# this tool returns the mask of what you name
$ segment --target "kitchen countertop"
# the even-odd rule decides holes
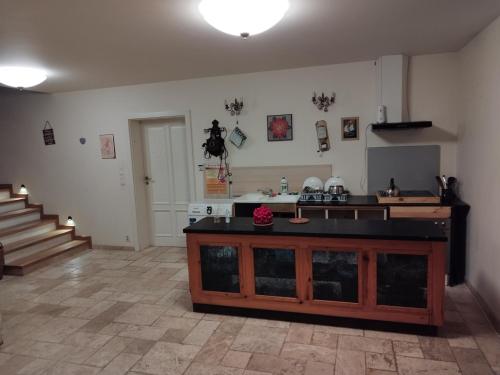
[[[330,219],[311,219],[309,223],[303,224],[291,224],[286,218],[274,218],[274,223],[272,227],[265,228],[253,226],[253,218],[234,217],[228,225],[224,222],[214,223],[213,218],[206,218],[184,229],[184,233],[201,233],[210,234],[288,236],[365,239],[421,241],[436,241],[443,242],[447,241],[447,237],[440,227],[430,222],[379,221]]]
[[[236,198],[235,197],[234,203],[239,203],[262,204],[297,204],[300,198],[300,195],[277,195],[272,197],[259,193],[249,193]]]
[[[299,201],[297,206],[308,206],[310,207],[315,206],[319,207],[332,206],[394,206],[443,206],[447,207],[458,206],[466,206],[468,205],[459,199],[456,199],[452,202],[447,204],[412,204],[408,203],[394,204],[384,204],[378,203],[377,197],[374,195],[353,195],[349,196],[347,202],[307,202]]]

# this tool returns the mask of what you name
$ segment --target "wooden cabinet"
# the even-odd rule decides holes
[[[387,208],[383,206],[298,206],[297,211],[297,216],[307,218],[343,219],[362,220],[387,220]]]
[[[443,309],[446,242],[407,241],[253,235],[207,234],[188,234],[188,258],[190,290],[194,304],[226,306],[244,308],[380,320],[438,326],[443,325]]]

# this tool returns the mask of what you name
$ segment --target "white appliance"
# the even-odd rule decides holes
[[[233,200],[224,200],[207,200],[199,202],[194,202],[189,204],[188,209],[188,224],[190,225],[195,223],[206,217],[211,217],[218,216],[223,218],[229,215],[231,218],[233,215]]]

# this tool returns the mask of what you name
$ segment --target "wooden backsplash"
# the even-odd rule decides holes
[[[248,193],[256,192],[260,188],[272,188],[274,192],[279,192],[281,178],[285,176],[288,180],[290,192],[301,192],[303,181],[308,177],[314,176],[320,178],[324,183],[332,174],[332,165],[308,165],[304,166],[281,166],[259,167],[235,167],[231,168],[232,176],[232,196],[239,196]]]

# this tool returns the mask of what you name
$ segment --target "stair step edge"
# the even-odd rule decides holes
[[[4,251],[5,255],[25,248],[39,243],[45,242],[58,237],[66,235],[72,232],[72,229],[58,229],[39,235],[38,235],[15,242],[5,246]]]
[[[40,220],[36,220],[25,223],[15,226],[0,230],[0,237],[10,236],[10,235],[28,230],[33,229],[37,227],[47,225],[53,223],[57,225],[57,223],[53,220],[42,219],[42,220],[38,219]]]
[[[88,243],[88,241],[78,240],[73,240],[68,242],[67,242],[49,249],[44,250],[23,258],[17,259],[11,263],[6,263],[4,267],[28,267],[35,264],[48,259],[52,258],[72,249]]]
[[[16,217],[20,216],[27,215],[38,212],[41,212],[41,208],[35,207],[37,208],[28,208],[12,211],[10,211],[6,213],[0,214],[0,220],[5,220]]]

